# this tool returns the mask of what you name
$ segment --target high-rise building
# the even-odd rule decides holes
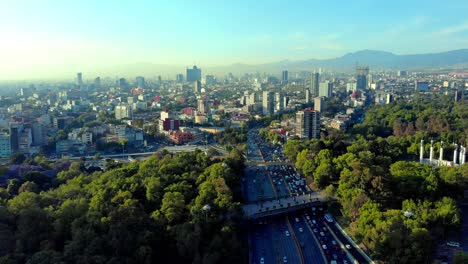
[[[209,114],[209,103],[207,99],[205,98],[201,98],[203,99],[198,99],[197,104],[197,109],[198,113],[205,114]]]
[[[263,92],[262,103],[262,107],[263,115],[273,115],[274,113],[274,106],[275,108],[274,99],[274,93],[271,91],[265,91]]]
[[[141,76],[137,76],[136,79],[136,84],[138,88],[145,88],[145,78]]]
[[[207,85],[211,85],[216,83],[216,79],[215,79],[214,75],[206,75],[205,78],[205,82]]]
[[[197,94],[201,93],[202,86],[201,85],[201,81],[194,81],[193,84],[194,89],[194,93],[198,93]]]
[[[306,88],[305,91],[305,102],[306,104],[310,104],[311,102],[311,96],[310,89]]]
[[[249,100],[248,104],[250,105],[254,105],[256,101],[255,98],[256,98],[256,94],[255,93],[251,93],[249,96]]]
[[[2,158],[6,158],[11,156],[12,151],[11,147],[11,143],[10,134],[9,134],[6,132],[0,132],[0,157]]]
[[[357,79],[356,88],[358,90],[363,90],[367,88],[368,79],[369,71],[369,67],[365,66],[367,67],[357,67],[356,70],[356,81]]]
[[[83,85],[82,74],[83,73],[79,72],[77,74],[77,85],[81,87]]]
[[[33,145],[38,146],[42,146],[47,144],[47,132],[44,126],[40,123],[36,123],[38,122],[32,124],[32,141]]]
[[[333,87],[333,83],[328,81],[320,83],[319,88],[319,96],[328,97],[328,98],[332,97]]]
[[[322,97],[315,97],[314,100],[314,110],[319,112],[323,112],[325,111],[324,102],[324,98]]]
[[[186,73],[187,81],[188,82],[202,81],[201,80],[201,69],[197,68],[197,66],[193,66],[193,68],[191,69],[187,69]]]
[[[23,128],[23,124],[18,122],[11,122],[9,128],[10,141],[11,151],[14,152],[19,150],[19,137],[20,133]]]
[[[313,138],[320,138],[320,112],[310,109],[312,108],[308,108],[303,110],[296,113],[296,135],[302,139],[309,140]]]
[[[176,82],[179,83],[183,83],[184,82],[184,78],[183,74],[177,74],[176,77]]]
[[[284,83],[288,82],[288,72],[289,71],[285,70],[283,71],[282,72],[282,83]]]
[[[284,109],[285,105],[284,104],[284,94],[281,92],[276,92],[275,95],[275,113],[281,113]]]
[[[101,79],[100,77],[96,77],[94,80],[94,83],[95,89],[100,89],[101,87]]]
[[[115,106],[115,117],[117,120],[126,119],[131,119],[133,116],[133,111],[132,106],[122,104],[120,105]]]
[[[317,73],[312,73],[311,77],[311,81],[310,90],[312,97],[316,97],[319,96],[319,83],[320,77],[319,73],[315,72]]]

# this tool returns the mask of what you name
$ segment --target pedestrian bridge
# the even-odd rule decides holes
[[[245,205],[243,206],[244,216],[249,219],[255,219],[284,213],[294,211],[305,208],[315,205],[320,205],[326,200],[322,192],[317,192],[315,193],[308,194],[292,197],[282,198],[280,199],[254,203]]]

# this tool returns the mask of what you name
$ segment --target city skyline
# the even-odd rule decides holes
[[[1,79],[36,78],[50,72],[56,72],[56,76],[81,71],[94,71],[114,65],[122,65],[143,62],[166,65],[188,66],[195,64],[204,68],[238,63],[259,64],[285,60],[328,59],[364,49],[383,50],[399,54],[432,53],[468,47],[468,22],[462,15],[468,4],[461,1],[454,1],[449,5],[434,1],[375,3],[371,1],[354,1],[350,3],[320,3],[316,1],[298,1],[288,5],[279,1],[259,1],[254,3],[238,1],[225,1],[213,3],[208,1],[172,2],[155,4],[149,1],[125,2],[117,6],[108,1],[93,2],[81,1],[79,5],[50,0],[46,1],[18,1],[5,3],[0,14],[0,22],[5,41],[0,44],[0,65]],[[445,19],[442,14],[450,14],[453,19]]]

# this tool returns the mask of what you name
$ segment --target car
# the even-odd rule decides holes
[[[455,247],[460,247],[460,244],[458,242],[450,241],[446,243],[448,245],[446,246]]]
[[[352,248],[351,245],[347,244],[345,246],[347,249],[351,249]]]
[[[347,260],[343,260],[343,264],[348,264],[349,262]]]
[[[307,214],[306,216],[306,219],[309,220],[310,220],[310,218]]]
[[[285,235],[289,237],[290,235],[289,231],[285,231]]]
[[[337,244],[335,240],[333,240],[330,242],[334,245],[338,245]]]
[[[328,247],[324,244],[323,243],[322,247],[325,251],[327,248]]]
[[[312,222],[314,225],[317,224],[316,220],[313,219]]]
[[[339,257],[335,254],[332,255],[333,259],[337,260],[338,258]]]
[[[296,217],[295,220],[297,222],[299,222],[299,218]]]
[[[301,232],[303,232],[303,228],[301,226],[299,229],[299,232],[303,233]]]
[[[285,255],[283,258],[283,263],[287,263],[288,261],[287,262],[287,257]]]
[[[317,229],[313,229],[313,232],[317,233],[319,231]]]
[[[325,236],[324,232],[320,232],[321,237],[322,236]]]
[[[261,257],[260,260],[260,264],[265,264],[265,262],[264,257]]]

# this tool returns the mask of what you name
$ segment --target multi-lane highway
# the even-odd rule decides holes
[[[246,203],[243,208],[251,222],[249,230],[250,263],[260,264],[271,263],[332,263],[343,264],[350,263],[355,260],[361,263],[368,263],[342,234],[333,223],[327,224],[324,218],[323,194],[312,192],[294,168],[284,157],[281,146],[273,145],[264,141],[258,134],[258,130],[249,130],[248,137],[247,166],[242,182],[243,192]]]

